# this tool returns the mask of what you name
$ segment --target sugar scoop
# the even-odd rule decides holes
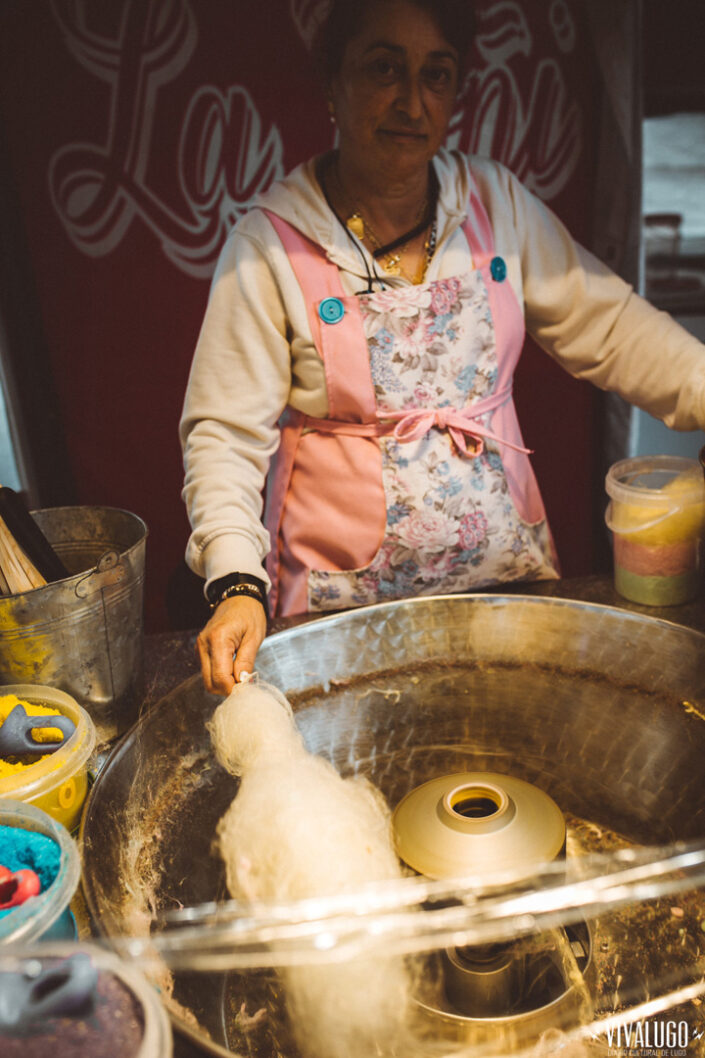
[[[44,715],[40,716],[28,714],[20,702],[11,711],[0,727],[0,758],[31,755],[42,756],[52,752],[64,745],[76,729],[74,723],[69,717],[61,715]],[[31,736],[34,731],[41,728],[58,729],[61,733],[61,738],[44,741],[37,741]]]

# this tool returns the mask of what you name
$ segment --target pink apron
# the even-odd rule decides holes
[[[314,341],[324,364],[330,418],[313,419],[288,407],[281,421],[281,444],[268,483],[265,522],[272,540],[267,570],[272,581],[270,612],[278,615],[331,610],[420,595],[471,590],[504,581],[557,578],[556,556],[536,480],[523,444],[512,397],[512,377],[524,340],[524,320],[501,257],[495,254],[490,222],[475,192],[464,228],[476,268],[468,274],[399,289],[344,296],[337,267],[328,261],[323,250],[275,214],[267,214],[285,248],[307,304]]]

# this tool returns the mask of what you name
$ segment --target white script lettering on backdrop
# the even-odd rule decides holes
[[[537,46],[522,4],[516,0],[501,0],[484,6],[478,24],[477,49],[486,66],[471,70],[463,98],[472,109],[471,115],[466,114],[464,106],[453,116],[450,143],[466,152],[496,159],[512,170],[526,186],[545,201],[551,201],[565,186],[576,168],[583,144],[582,120],[576,101],[570,98],[561,66],[554,58],[546,57],[536,58]],[[565,0],[553,0],[546,10],[547,23],[558,48],[564,54],[574,50],[576,42],[574,21]],[[530,89],[521,93],[513,61],[533,59]]]
[[[284,172],[282,137],[276,123],[264,130],[256,103],[245,85],[202,85],[195,90],[183,114],[174,160],[183,209],[177,212],[147,177],[155,136],[156,93],[184,71],[197,43],[197,24],[188,0],[124,0],[119,31],[112,37],[101,36],[91,28],[91,0],[51,0],[67,49],[87,71],[109,84],[110,101],[103,144],[72,142],[57,150],[50,161],[49,184],[53,205],[75,247],[89,256],[107,255],[118,245],[132,222],[138,219],[150,229],[176,267],[193,277],[210,277],[227,231],[246,210],[254,197]],[[452,122],[447,145],[498,159],[515,172],[530,189],[549,202],[563,189],[576,167],[582,146],[582,121],[577,103],[570,97],[559,61],[551,57],[537,57],[537,44],[520,0],[491,0],[480,9],[476,50],[483,63],[472,70]],[[547,32],[562,55],[575,49],[576,31],[567,0],[553,0],[545,7]],[[291,21],[308,47],[325,8],[325,0],[289,0]],[[513,63],[534,59],[530,91],[521,93]]]
[[[183,210],[177,213],[147,178],[154,137],[155,98],[159,89],[182,73],[195,47],[198,30],[188,0],[125,0],[119,32],[113,40],[98,35],[90,29],[90,0],[53,0],[52,9],[61,27],[67,47],[86,69],[109,84],[111,99],[104,144],[72,142],[55,153],[50,162],[49,184],[53,205],[74,245],[88,256],[108,255],[120,242],[132,221],[138,218],[155,234],[168,258],[182,271],[195,277],[210,277],[226,234],[256,194],[284,172],[281,136],[274,125],[263,135],[260,117],[247,89],[233,84],[224,90],[204,85],[195,92],[183,116],[176,161]]]

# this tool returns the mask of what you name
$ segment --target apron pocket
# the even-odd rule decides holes
[[[289,487],[281,533],[284,551],[293,555],[304,567],[325,570],[349,570],[365,566],[371,562],[379,549],[385,535],[386,511],[379,446],[375,438],[316,433],[303,434],[300,439]]]

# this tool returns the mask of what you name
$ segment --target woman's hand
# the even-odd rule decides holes
[[[228,695],[243,672],[254,672],[256,653],[266,634],[267,622],[264,607],[256,600],[243,595],[226,599],[218,605],[211,618],[198,636],[196,645],[200,659],[204,683],[208,692]]]

